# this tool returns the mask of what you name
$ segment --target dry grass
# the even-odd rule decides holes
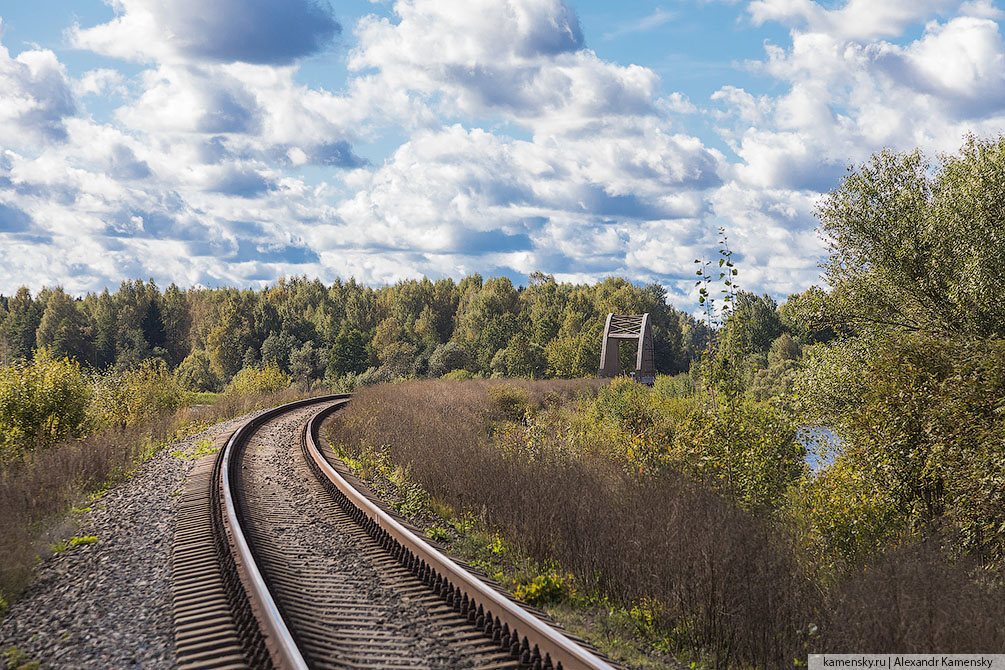
[[[453,507],[477,514],[535,559],[557,561],[584,586],[625,605],[643,602],[677,653],[706,659],[713,667],[792,667],[793,661],[815,651],[1005,651],[1005,635],[998,625],[1005,612],[994,588],[973,583],[964,565],[951,564],[931,545],[904,547],[849,581],[823,589],[798,565],[792,541],[778,525],[752,516],[728,500],[676,475],[651,476],[628,471],[612,460],[598,457],[603,448],[572,452],[557,439],[540,439],[530,448],[515,449],[509,436],[521,427],[505,421],[519,415],[520,401],[532,410],[582,394],[596,394],[596,382],[505,382],[509,389],[493,381],[426,381],[361,389],[332,425],[330,439],[350,453],[378,447],[429,493]]]
[[[8,600],[19,593],[29,581],[38,554],[45,551],[44,531],[90,492],[101,489],[125,476],[141,462],[167,444],[209,425],[265,407],[270,407],[304,396],[291,389],[274,394],[239,397],[223,395],[214,405],[189,408],[158,416],[143,423],[104,431],[79,440],[67,441],[31,454],[22,464],[0,471],[0,593]]]
[[[661,628],[671,633],[678,649],[711,655],[721,667],[735,658],[772,668],[792,648],[795,632],[803,623],[794,602],[802,599],[807,586],[800,578],[782,537],[729,502],[678,477],[655,478],[626,472],[609,459],[581,458],[545,446],[528,456],[500,448],[489,438],[493,423],[503,419],[503,410],[488,396],[494,382],[452,382],[434,381],[362,389],[333,427],[332,440],[352,449],[384,444],[392,461],[408,468],[409,476],[431,493],[452,506],[476,511],[535,559],[557,561],[587,588],[596,589],[623,604],[651,599]],[[597,387],[579,382],[521,383],[532,405]]]
[[[828,650],[854,649],[887,651],[901,653],[1005,653],[1005,603],[1001,575],[995,577],[966,559],[950,560],[937,538],[932,537],[893,548],[834,590],[827,611],[828,625],[821,626],[822,636],[820,646]]]

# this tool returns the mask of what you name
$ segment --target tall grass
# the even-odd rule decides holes
[[[671,470],[632,469],[610,455],[619,447],[602,444],[603,430],[589,431],[589,445],[577,437],[577,417],[590,416],[589,411],[551,411],[558,406],[575,407],[577,395],[595,396],[596,382],[436,381],[363,388],[330,426],[330,440],[351,455],[378,448],[429,493],[456,508],[476,512],[529,555],[543,562],[556,561],[575,575],[579,583],[623,605],[643,603],[676,652],[708,659],[714,667],[789,667],[812,651],[955,651],[981,647],[985,650],[1005,650],[1005,633],[995,624],[1005,613],[999,588],[972,580],[965,565],[948,560],[938,547],[907,545],[840,583],[820,583],[813,565],[806,565],[784,525],[743,509],[738,502]]]

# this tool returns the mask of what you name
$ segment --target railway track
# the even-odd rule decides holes
[[[215,457],[197,461],[180,505],[173,558],[175,632],[178,667],[193,670],[216,668],[445,668],[607,670],[615,667],[579,641],[552,627],[425,541],[406,521],[389,512],[347,472],[343,464],[319,446],[320,427],[325,418],[348,402],[348,396],[328,396],[291,403],[265,412],[238,428]]]

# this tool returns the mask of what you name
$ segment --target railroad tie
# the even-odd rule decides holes
[[[235,670],[248,667],[242,649],[237,627],[232,617],[219,566],[212,529],[210,497],[212,489],[212,478],[215,456],[208,455],[198,458],[189,474],[176,516],[176,527],[172,556],[173,610],[177,666],[178,670]],[[215,446],[220,447],[226,437],[217,439]]]

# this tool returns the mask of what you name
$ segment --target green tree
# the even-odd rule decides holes
[[[210,330],[206,338],[206,346],[214,373],[223,380],[229,379],[241,369],[245,347],[242,346],[246,336],[247,332],[244,322],[239,313],[239,300],[234,296],[228,296],[224,301],[219,311],[216,323]]]
[[[753,353],[766,353],[771,345],[782,334],[782,323],[775,301],[766,294],[759,296],[751,292],[738,291],[730,315],[721,335],[721,341],[725,350],[733,343],[741,355]]]
[[[1005,304],[1000,298],[1005,287],[1005,264],[1001,253],[1005,246],[1005,136],[985,141],[970,136],[957,156],[945,156],[934,168],[919,151],[904,154],[883,151],[848,174],[838,188],[826,195],[817,210],[822,231],[831,242],[830,259],[826,267],[826,279],[833,288],[829,297],[831,316],[837,322],[855,327],[878,326],[967,337],[1005,337]]]
[[[169,361],[173,366],[178,364],[190,353],[189,334],[191,326],[191,317],[189,312],[187,296],[173,282],[164,293],[163,298],[162,319],[165,336],[165,342],[164,346],[168,354]]]
[[[18,460],[31,450],[51,446],[63,438],[82,434],[87,424],[87,413],[90,391],[78,364],[65,359],[53,359],[45,349],[39,349],[31,361],[0,366],[0,462]]]
[[[281,333],[271,332],[261,345],[261,359],[264,364],[274,364],[282,370],[287,371],[290,369],[290,361],[291,353],[299,346],[294,336],[288,333]]]
[[[332,381],[348,374],[360,374],[370,367],[369,355],[367,349],[365,337],[360,331],[353,329],[341,331],[335,339],[329,353],[326,377]]]
[[[919,529],[948,522],[956,539],[965,549],[996,564],[1005,559],[1005,513],[999,501],[1005,499],[1005,428],[1000,409],[1005,405],[1005,344],[1002,340],[956,341],[925,334],[903,332],[866,335],[834,346],[817,346],[797,382],[797,393],[812,418],[837,429],[843,440],[843,470],[881,491],[897,509],[899,523]]]
[[[116,300],[105,288],[101,294],[88,294],[84,300],[84,305],[89,317],[90,327],[93,335],[94,363],[99,369],[105,369],[115,363],[118,322]]]
[[[211,365],[209,356],[203,349],[198,349],[191,352],[178,367],[175,373],[178,382],[183,389],[195,391],[215,391],[219,389],[219,379],[213,371]]]
[[[464,290],[458,307],[456,337],[472,357],[469,362],[475,372],[488,372],[491,368],[491,361],[499,350],[505,348],[511,337],[520,331],[519,308],[519,296],[511,281],[505,277],[492,278],[479,285],[480,276],[474,275],[460,282]]]
[[[450,341],[438,346],[432,353],[429,359],[428,366],[428,374],[433,377],[439,377],[454,370],[464,369],[467,364],[468,358],[467,354],[462,345],[454,341]]]
[[[54,358],[68,357],[83,362],[95,363],[90,342],[87,336],[89,330],[86,317],[75,301],[59,287],[50,296],[36,332],[36,346],[47,348]]]
[[[779,308],[779,316],[784,329],[803,344],[811,344],[821,342],[828,342],[834,339],[837,334],[832,324],[834,319],[827,315],[828,294],[818,286],[813,286],[801,293],[790,294],[785,301]]]
[[[30,360],[36,345],[35,340],[36,332],[41,320],[44,305],[40,305],[33,299],[30,291],[26,286],[22,286],[8,301],[8,314],[3,324],[2,336],[9,361]]]
[[[315,346],[311,340],[291,352],[290,359],[290,373],[292,378],[299,383],[306,385],[320,378],[325,370],[325,363],[324,352]]]
[[[536,379],[543,377],[547,369],[548,361],[544,348],[533,342],[523,333],[518,333],[511,338],[505,349],[500,352],[504,355],[505,371],[508,377],[522,377]]]

